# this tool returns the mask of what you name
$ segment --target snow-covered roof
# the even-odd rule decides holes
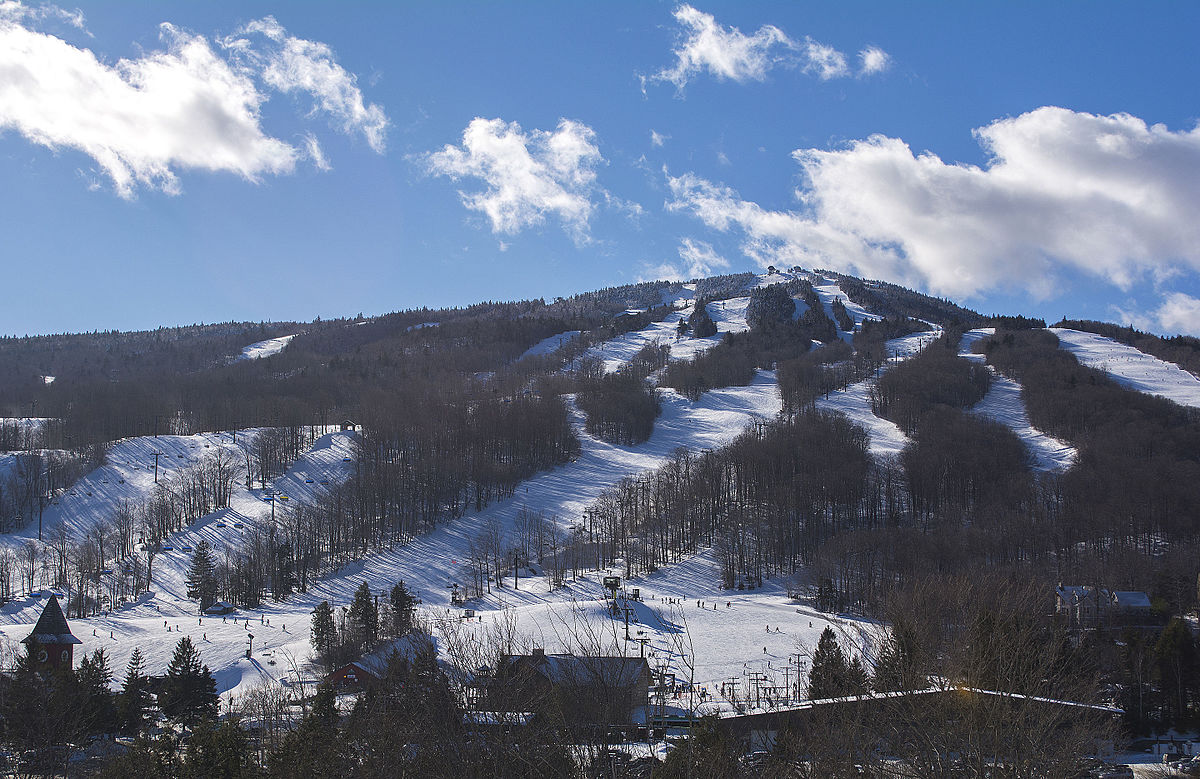
[[[397,654],[406,659],[410,660],[427,647],[435,646],[435,641],[431,636],[414,632],[405,636],[387,641],[373,652],[358,659],[350,664],[378,678],[383,676],[393,655]]]
[[[1151,604],[1150,600],[1146,592],[1136,591],[1116,591],[1112,593],[1112,598],[1114,605],[1122,608],[1135,609],[1151,609]]]
[[[511,656],[507,658],[508,668],[511,672],[519,663],[532,668],[553,683],[583,686],[598,684],[610,687],[628,687],[635,684],[648,664],[644,658],[615,656],[601,657],[585,657],[569,654],[535,654],[527,656]]]

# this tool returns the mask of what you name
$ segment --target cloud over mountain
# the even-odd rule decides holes
[[[916,153],[900,139],[876,135],[833,150],[799,149],[791,154],[804,175],[796,210],[771,210],[742,198],[734,191],[691,174],[667,178],[672,195],[667,207],[695,215],[711,228],[744,234],[743,251],[761,263],[821,265],[920,285],[941,295],[970,296],[998,287],[1020,288],[1047,297],[1065,268],[1095,275],[1123,288],[1146,275],[1161,276],[1182,269],[1200,272],[1200,223],[1193,217],[1200,207],[1200,129],[1173,131],[1127,114],[1102,116],[1045,106],[1016,117],[998,120],[974,132],[989,158],[984,166],[947,163],[930,152]]]
[[[464,206],[487,216],[495,233],[512,234],[544,222],[548,214],[556,216],[577,242],[586,242],[590,217],[595,207],[593,195],[602,194],[595,183],[597,166],[605,162],[596,144],[594,131],[588,125],[562,118],[554,131],[534,129],[526,133],[518,123],[477,117],[463,131],[461,146],[447,144],[442,150],[424,155],[425,165],[430,174],[449,177],[453,180],[478,179],[485,187],[480,191],[459,193]]]

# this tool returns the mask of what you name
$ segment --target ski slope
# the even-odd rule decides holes
[[[867,431],[869,439],[869,450],[876,458],[893,458],[898,456],[911,440],[894,422],[875,415],[871,403],[871,392],[876,378],[870,378],[853,384],[818,399],[816,404],[819,409],[838,412],[846,416],[850,421]],[[894,363],[909,359],[935,341],[941,334],[940,330],[916,333],[887,341],[886,347],[889,362]]]
[[[969,411],[1005,425],[1016,434],[1025,446],[1031,458],[1032,467],[1039,471],[1062,471],[1071,467],[1077,459],[1078,451],[1068,443],[1047,434],[1033,426],[1028,416],[1019,383],[998,373],[992,366],[987,365],[992,375],[989,393]],[[973,351],[975,343],[995,334],[995,328],[979,328],[964,333],[959,348],[959,356],[982,364],[986,363],[986,357]]]
[[[774,372],[759,371],[749,386],[710,390],[694,404],[670,389],[662,389],[663,412],[649,441],[631,448],[610,444],[587,435],[581,413],[570,404],[571,422],[582,444],[579,458],[526,480],[513,496],[445,524],[407,544],[367,556],[313,582],[308,592],[227,618],[198,616],[196,602],[187,599],[185,579],[192,555],[183,549],[207,538],[217,559],[237,553],[249,531],[270,521],[271,507],[258,487],[237,486],[230,507],[208,515],[167,540],[175,550],[155,557],[151,593],[100,616],[70,621],[82,643],[79,654],[104,647],[119,682],[133,647],[141,648],[149,673],[163,672],[180,637],[191,636],[226,699],[242,695],[260,683],[312,679],[309,637],[310,613],[321,600],[345,607],[362,581],[374,592],[384,592],[402,578],[420,595],[423,616],[434,623],[443,653],[461,631],[488,631],[512,618],[529,641],[551,652],[571,646],[573,627],[590,620],[608,650],[635,652],[639,645],[624,640],[623,626],[603,614],[601,572],[593,572],[551,593],[546,577],[522,577],[519,590],[509,583],[469,603],[481,619],[467,623],[450,601],[452,584],[468,582],[467,557],[473,539],[495,527],[509,539],[522,512],[541,513],[565,531],[580,522],[585,507],[621,480],[667,463],[677,449],[716,449],[729,443],[752,422],[774,418],[781,406]],[[632,585],[642,587],[643,603],[638,604],[630,638],[646,638],[655,663],[664,662],[681,678],[692,676],[715,696],[722,681],[756,672],[769,674],[782,686],[789,659],[811,653],[824,626],[831,625],[867,653],[877,626],[812,611],[789,598],[780,580],[755,590],[720,591],[718,566],[710,553],[704,553],[660,569]],[[153,453],[159,452],[159,480],[218,452],[239,459],[258,431],[135,438],[113,443],[108,464],[87,476],[45,513],[43,534],[61,526],[79,535],[117,511],[123,502],[145,500],[154,490]],[[271,488],[302,505],[349,476],[353,463],[353,432],[324,434]],[[617,366],[640,347],[670,332],[673,359],[710,347],[715,339],[674,339],[674,324],[668,320],[597,347],[599,356]],[[0,634],[15,642],[27,636],[46,599],[39,594],[0,606]],[[724,333],[745,329],[745,297],[710,305],[710,313]],[[0,539],[12,549],[37,534],[35,525]],[[918,336],[892,344],[897,360],[919,348]],[[690,300],[682,300],[673,322],[690,312]],[[253,635],[253,655],[245,657]]]
[[[280,353],[297,334],[292,334],[276,338],[269,339],[251,344],[243,348],[241,354],[236,358],[240,360],[253,360],[265,358]]]
[[[1185,406],[1200,408],[1200,379],[1174,364],[1145,353],[1133,347],[1093,333],[1061,328],[1049,328],[1059,338],[1060,346],[1070,352],[1085,366],[1104,371],[1121,385],[1133,390],[1163,397]]]
[[[580,335],[581,331],[577,330],[573,330],[557,334],[544,339],[538,343],[526,350],[518,359],[522,359],[533,356],[542,356],[551,354]]]

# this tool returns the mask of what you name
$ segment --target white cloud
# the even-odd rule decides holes
[[[327,44],[289,36],[284,28],[271,15],[246,25],[235,35],[221,40],[222,46],[260,73],[263,82],[283,93],[306,92],[314,99],[314,112],[324,112],[340,123],[341,129],[347,133],[361,132],[373,150],[382,154],[385,147],[385,132],[389,121],[379,105],[366,103],[357,83],[357,78],[337,63],[333,51]]]
[[[886,71],[891,66],[891,58],[889,54],[877,46],[868,46],[860,51],[858,55],[860,63],[859,75],[872,75]]]
[[[713,269],[724,269],[729,267],[730,262],[717,253],[711,245],[705,242],[684,238],[678,250],[679,257],[686,265],[688,278],[698,278],[712,275]]]
[[[784,52],[795,47],[792,41],[777,27],[765,24],[752,36],[747,36],[735,27],[725,28],[718,24],[713,16],[683,3],[675,9],[674,18],[684,29],[683,41],[672,51],[676,57],[675,65],[656,74],[653,79],[672,82],[681,90],[694,75],[706,70],[719,80],[730,80],[741,82],[764,79],[768,70],[780,61]]]
[[[806,40],[805,49],[807,60],[805,71],[815,74],[822,80],[844,77],[850,74],[845,55],[833,47],[815,41],[810,38]]]
[[[655,147],[662,147],[671,136],[661,134],[654,130],[650,130],[651,145]]]
[[[714,229],[743,231],[745,253],[762,263],[820,265],[921,286],[941,295],[970,296],[996,287],[1023,288],[1048,298],[1054,291],[1058,273],[1063,268],[1094,274],[1124,288],[1147,273],[1161,279],[1180,268],[1200,269],[1200,129],[1176,132],[1125,114],[1100,116],[1048,106],[974,131],[991,158],[984,167],[946,163],[931,153],[916,154],[901,140],[876,135],[835,150],[802,149],[792,153],[806,177],[797,211],[773,211],[741,198],[731,190],[689,174],[667,179],[673,194],[670,208],[691,212]]]
[[[19,23],[39,22],[53,20],[57,20],[77,29],[86,31],[83,13],[77,9],[69,11],[51,4],[41,5],[34,7],[27,6],[18,0],[0,0],[0,22]]]
[[[737,28],[721,26],[711,14],[702,12],[685,3],[674,10],[674,17],[681,27],[680,41],[673,50],[676,60],[674,65],[655,74],[650,80],[673,83],[680,91],[696,75],[706,71],[719,80],[729,80],[741,83],[765,80],[767,73],[774,67],[799,67],[823,80],[845,77],[851,74],[845,54],[833,47],[806,37],[802,42],[793,39],[773,25],[763,25],[752,35],[746,35]],[[863,75],[884,71],[890,59],[884,50],[871,46],[859,53],[863,63]]]
[[[40,22],[57,21],[82,29],[83,15],[46,6],[31,10],[17,2],[0,0],[0,131],[13,130],[32,142],[54,150],[75,149],[91,157],[121,197],[132,198],[139,188],[157,189],[172,195],[180,191],[180,170],[229,171],[250,181],[293,171],[298,160],[308,158],[321,170],[330,167],[314,136],[306,134],[299,147],[272,136],[262,128],[260,109],[266,98],[259,82],[281,90],[309,90],[317,99],[316,109],[331,114],[349,130],[362,130],[372,147],[381,152],[386,118],[376,106],[364,107],[352,77],[336,64],[327,45],[287,37],[273,20],[264,20],[262,34],[278,46],[278,52],[258,55],[247,37],[225,42],[216,50],[205,37],[185,32],[166,22],[159,27],[163,50],[109,64],[89,50],[35,28]]]
[[[459,193],[465,207],[487,215],[494,232],[512,234],[531,226],[543,223],[547,214],[555,214],[578,243],[587,240],[589,219],[594,209],[596,167],[604,162],[595,141],[595,133],[589,126],[562,118],[554,131],[536,130],[525,133],[517,122],[508,123],[500,119],[474,118],[463,132],[461,146],[447,145],[440,151],[425,155],[424,160],[430,174],[448,176],[456,181],[466,178],[479,179],[486,186],[483,191]]]
[[[1200,300],[1179,291],[1168,295],[1160,308],[1156,311],[1156,318],[1163,331],[1170,334],[1200,334]]]
[[[73,148],[90,155],[111,179],[119,195],[129,198],[140,185],[176,194],[180,188],[174,167],[233,172],[253,182],[265,175],[292,171],[298,154],[293,146],[266,135],[260,127],[259,107],[263,99],[250,79],[217,57],[205,39],[162,24],[161,36],[168,50],[106,66],[90,51],[7,20],[0,20],[0,129],[14,129],[30,141],[52,149]]]
[[[710,244],[684,237],[678,249],[679,262],[664,262],[657,264],[643,263],[638,280],[643,281],[663,280],[682,281],[712,276],[714,269],[724,269],[729,267],[729,262],[715,251]]]

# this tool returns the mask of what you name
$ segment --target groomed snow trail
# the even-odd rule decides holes
[[[1059,339],[1061,347],[1072,353],[1083,365],[1106,372],[1121,385],[1133,390],[1166,398],[1185,406],[1200,408],[1200,379],[1174,364],[1145,353],[1133,347],[1093,333],[1061,328],[1049,328]]]
[[[986,396],[969,410],[974,413],[1003,424],[1013,431],[1024,444],[1032,459],[1033,469],[1040,471],[1062,471],[1072,467],[1078,456],[1077,450],[1068,443],[1049,435],[1034,427],[1029,419],[1019,383],[1000,374],[989,364],[988,368],[992,375],[991,385]],[[964,333],[959,348],[959,356],[984,364],[987,357],[972,351],[975,343],[995,334],[995,328],[979,328]]]
[[[818,399],[816,404],[819,409],[833,411],[843,414],[855,424],[865,429],[869,437],[869,449],[872,455],[881,458],[893,458],[899,455],[910,440],[897,424],[874,414],[871,402],[871,391],[876,379],[870,378],[850,385]],[[888,362],[894,363],[906,360],[920,352],[941,335],[940,330],[912,334],[887,341]]]
[[[282,351],[297,333],[254,343],[244,347],[237,360],[252,360],[265,358],[277,354]]]

